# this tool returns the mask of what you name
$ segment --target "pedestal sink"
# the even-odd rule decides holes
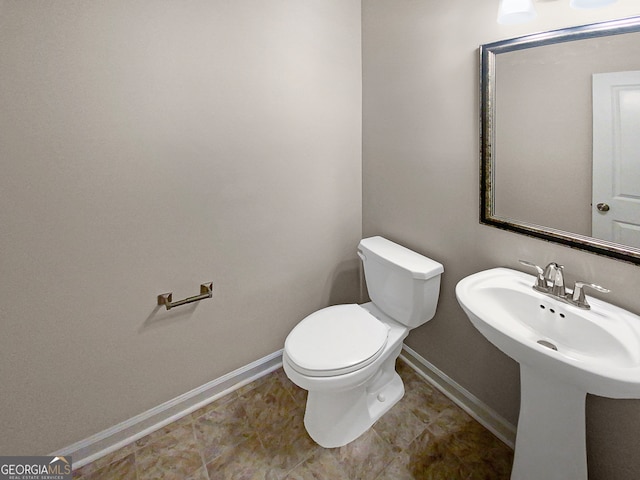
[[[587,393],[613,398],[640,398],[640,317],[618,307],[590,297],[591,310],[584,310],[533,290],[536,277],[508,268],[495,268],[471,275],[460,281],[456,288],[457,299],[472,323],[489,341],[520,364],[521,384],[521,404],[517,432],[512,480],[587,480],[585,425],[585,402]]]

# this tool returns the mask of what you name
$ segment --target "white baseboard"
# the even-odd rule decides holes
[[[254,362],[177,397],[114,426],[55,452],[49,455],[54,456],[72,456],[74,469],[81,467],[155,431],[231,392],[279,368],[282,364],[282,349]]]
[[[403,350],[400,357],[422,377],[445,395],[507,445],[513,449],[515,445],[516,427],[501,416],[479,399],[409,347],[403,344]]]
[[[74,468],[79,468],[129,444],[161,428],[235,390],[281,367],[282,363],[282,349],[164,403],[114,426],[55,452],[50,456],[72,456]],[[423,378],[434,386],[485,427],[513,449],[515,442],[516,428],[468,391],[410,348],[404,345],[400,357]]]

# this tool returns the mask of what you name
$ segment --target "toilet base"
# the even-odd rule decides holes
[[[397,355],[391,355],[373,378],[358,387],[343,391],[326,392],[310,391],[308,393],[304,422],[305,427],[311,438],[322,447],[329,448],[340,447],[354,440],[364,433],[385,413],[404,396],[404,386],[402,380],[395,370],[395,363]]]

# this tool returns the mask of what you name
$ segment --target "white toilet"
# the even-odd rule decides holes
[[[308,391],[304,424],[311,438],[320,445],[328,448],[342,446],[354,440],[366,431],[404,395],[404,385],[395,370],[395,362],[401,351],[403,342],[410,330],[430,320],[435,314],[443,268],[441,264],[379,236],[361,240],[357,252],[363,262],[366,281],[371,302],[362,305],[352,304],[332,306],[317,311],[303,319],[286,338],[283,356],[283,364],[286,375],[298,386]]]

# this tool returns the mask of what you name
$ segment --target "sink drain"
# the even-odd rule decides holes
[[[557,351],[557,347],[552,343],[544,340],[538,340],[537,343],[541,345],[551,349],[555,351]]]

